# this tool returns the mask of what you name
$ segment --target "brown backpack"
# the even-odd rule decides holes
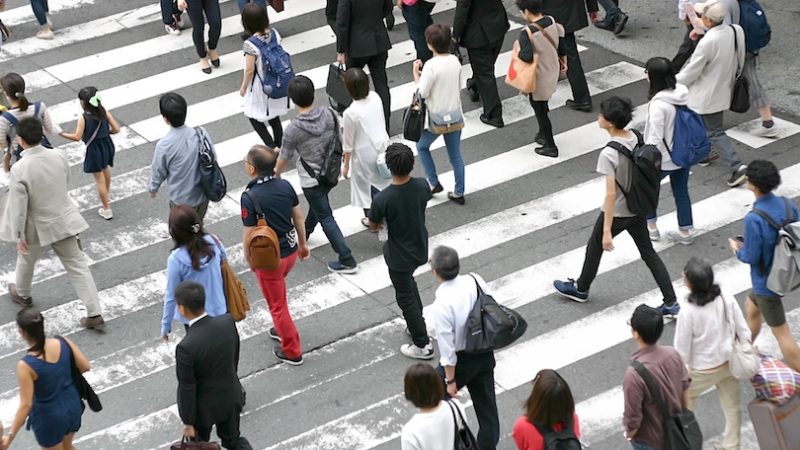
[[[267,224],[265,216],[261,209],[259,204],[255,201],[245,192],[253,205],[256,212],[257,225],[249,230],[244,241],[244,245],[248,255],[247,262],[252,269],[258,269],[275,270],[279,268],[281,262],[280,251],[280,242],[276,232]]]

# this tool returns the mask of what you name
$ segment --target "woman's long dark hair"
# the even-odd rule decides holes
[[[720,286],[714,283],[714,275],[712,266],[708,261],[693,256],[686,264],[683,270],[690,292],[688,297],[688,301],[701,307],[715,300],[721,293]]]
[[[32,308],[26,308],[17,313],[16,322],[18,326],[28,338],[34,341],[33,345],[28,350],[29,352],[39,356],[45,357],[45,344],[46,338],[44,328],[44,318],[40,312]]]
[[[84,110],[92,117],[98,121],[103,122],[107,120],[107,115],[106,110],[103,106],[99,98],[96,101],[97,106],[92,105],[90,101],[97,93],[97,88],[91,86],[82,88],[78,93],[78,97]]]
[[[670,89],[675,89],[677,83],[674,71],[670,60],[664,57],[655,57],[650,59],[646,62],[645,69],[647,73],[649,81],[649,90],[648,95],[651,100],[659,91]]]
[[[30,104],[29,100],[24,96],[25,88],[25,81],[18,73],[8,73],[0,79],[0,85],[10,101],[17,101],[19,109],[22,111],[26,111]]]
[[[201,261],[206,257],[213,258],[215,253],[211,246],[204,238],[206,234],[199,220],[196,212],[193,208],[186,205],[177,205],[170,210],[169,223],[169,232],[175,243],[173,250],[185,246],[190,255],[193,269],[200,270]]]
[[[528,422],[550,427],[558,423],[565,424],[573,419],[575,409],[573,396],[568,384],[555,370],[543,369],[536,376],[533,381],[533,390],[524,405],[526,412]]]

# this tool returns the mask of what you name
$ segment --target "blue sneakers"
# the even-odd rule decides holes
[[[664,317],[674,318],[679,314],[680,310],[680,306],[676,301],[672,305],[668,305],[664,303],[656,308]]]
[[[577,285],[574,279],[568,277],[567,281],[555,280],[553,284],[556,290],[563,296],[580,303],[584,303],[588,301],[588,289],[586,292],[582,292],[577,289]]]

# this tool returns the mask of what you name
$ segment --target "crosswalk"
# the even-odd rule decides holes
[[[189,29],[178,36],[164,35],[158,5],[150,1],[49,0],[57,31],[54,40],[44,41],[18,34],[0,50],[0,72],[17,71],[28,81],[28,98],[46,101],[55,120],[70,130],[80,113],[76,91],[93,84],[124,127],[114,138],[117,150],[111,196],[116,219],[107,223],[95,215],[100,204],[91,178],[82,173],[83,144],[55,140],[71,163],[70,195],[92,227],[80,237],[100,292],[108,329],[103,333],[80,330],[78,320],[84,313],[57,259],[49,252],[38,262],[33,291],[36,306],[44,312],[49,332],[72,337],[92,361],[87,377],[105,404],[102,414],[86,413],[75,446],[90,449],[161,449],[177,439],[182,428],[175,401],[174,351],[178,336],[166,344],[158,338],[167,257],[172,245],[166,226],[167,200],[162,194],[152,201],[146,192],[153,147],[168,130],[157,110],[157,96],[175,90],[189,99],[188,125],[204,125],[213,137],[231,192],[220,202],[210,206],[205,226],[226,244],[229,260],[247,287],[253,310],[238,326],[242,341],[240,375],[248,394],[241,432],[259,449],[399,449],[399,431],[414,411],[402,396],[402,374],[410,362],[396,350],[407,340],[377,239],[360,225],[361,210],[350,206],[347,179],[330,196],[335,216],[360,265],[356,275],[330,274],[324,264],[334,255],[320,229],[311,238],[312,260],[297,266],[289,279],[289,306],[301,333],[306,363],[291,368],[274,360],[267,332],[272,322],[261,292],[243,259],[238,200],[247,179],[240,162],[251,145],[260,141],[241,114],[241,29],[235,1],[222,0],[221,67],[206,75],[198,71]],[[560,83],[549,105],[560,153],[558,160],[537,156],[531,144],[536,127],[529,103],[501,83],[520,24],[513,22],[496,67],[506,127],[498,130],[479,122],[480,108],[466,99],[462,151],[466,163],[467,205],[460,208],[438,195],[427,205],[430,246],[449,245],[460,252],[463,270],[480,272],[490,283],[498,301],[523,313],[530,329],[518,343],[497,353],[496,383],[503,435],[499,448],[513,449],[509,430],[530,390],[529,382],[541,368],[558,368],[573,388],[585,444],[598,449],[621,449],[622,375],[633,347],[625,321],[638,303],[660,304],[661,296],[628,236],[617,237],[614,252],[605,254],[590,302],[582,305],[557,299],[550,281],[579,273],[589,233],[602,198],[603,181],[594,170],[598,150],[608,139],[595,123],[595,116],[562,108],[571,94],[569,84]],[[750,191],[725,187],[726,169],[714,166],[693,169],[691,185],[697,240],[688,248],[664,240],[654,245],[667,265],[679,295],[685,292],[680,271],[688,257],[701,254],[715,263],[717,281],[729,292],[743,294],[749,287],[748,268],[731,257],[724,241],[741,230],[741,219],[754,201]],[[313,80],[322,105],[328,65],[335,57],[335,39],[323,16],[324,0],[292,0],[283,13],[270,15],[297,70]],[[782,169],[781,195],[800,198],[800,165],[789,149],[799,140],[800,126],[787,117],[775,120],[783,131],[777,140],[760,139],[748,134],[758,119],[731,114],[725,126],[745,160],[767,156]],[[648,99],[643,65],[595,46],[581,47],[589,86],[596,103],[614,94],[632,98],[640,122]],[[0,303],[0,422],[9,425],[19,403],[14,368],[24,349],[13,320],[17,309],[4,294]],[[400,117],[414,90],[410,67],[415,51],[399,12],[387,63],[392,97],[391,139],[402,142]],[[710,447],[725,425],[713,393],[699,401],[699,416]],[[5,23],[22,31],[36,26],[27,2],[9,0],[8,10],[0,14]],[[13,282],[16,254],[12,245],[0,246],[0,279]],[[415,273],[425,303],[430,305],[436,286],[425,265]],[[676,218],[669,188],[663,189],[660,227],[675,227]],[[439,141],[432,148],[445,187],[454,182]],[[434,21],[452,23],[455,0],[437,2]],[[785,300],[790,324],[799,332],[800,299],[792,295]],[[745,420],[742,449],[757,449],[751,425]],[[14,446],[35,448],[31,433],[21,433]],[[759,347],[778,353],[776,344],[765,334]],[[297,172],[284,175],[301,195]],[[743,400],[753,396],[749,386],[742,386]],[[462,68],[461,87],[472,69]],[[672,342],[671,325],[662,340]],[[470,406],[466,392],[460,400]]]

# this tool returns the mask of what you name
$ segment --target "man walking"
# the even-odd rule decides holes
[[[357,264],[334,217],[329,199],[330,187],[321,186],[315,177],[321,168],[333,140],[340,139],[338,132],[339,125],[334,112],[330,108],[314,107],[314,86],[310,78],[300,75],[290,81],[288,87],[288,95],[297,107],[299,114],[291,120],[284,133],[281,151],[275,170],[275,175],[279,177],[287,168],[289,163],[298,155],[297,170],[305,197],[309,205],[309,211],[305,221],[304,238],[308,238],[319,222],[334,251],[338,254],[338,260],[328,262],[327,267],[331,272],[351,274],[357,271]]]
[[[209,442],[212,426],[216,426],[217,434],[222,442],[222,446],[229,450],[252,450],[246,438],[239,435],[240,414],[244,404],[243,391],[237,375],[239,361],[240,339],[234,320],[230,314],[212,317],[205,313],[205,293],[202,285],[192,281],[185,281],[176,288],[175,294],[178,310],[189,322],[186,335],[176,348],[176,371],[178,383],[177,403],[180,417],[184,425],[183,436]]]
[[[466,48],[474,76],[467,81],[467,87],[470,92],[474,102],[481,98],[483,102],[483,112],[479,119],[484,123],[499,128],[504,126],[502,114],[502,105],[497,88],[495,74],[495,64],[502,48],[505,33],[509,30],[510,26],[505,8],[501,0],[457,0],[455,15],[453,25],[453,39],[461,46]]]
[[[43,136],[41,120],[32,117],[19,120],[17,127],[17,143],[22,149],[24,157],[12,166],[7,206],[4,215],[3,240],[15,243],[18,252],[16,268],[16,282],[8,285],[10,299],[26,308],[32,306],[31,287],[35,265],[47,245],[52,247],[63,266],[74,289],[86,308],[87,316],[80,319],[80,325],[85,328],[102,329],[104,325],[98,292],[85,254],[81,251],[78,234],[90,228],[68,195],[69,162],[62,152],[40,146]]]

